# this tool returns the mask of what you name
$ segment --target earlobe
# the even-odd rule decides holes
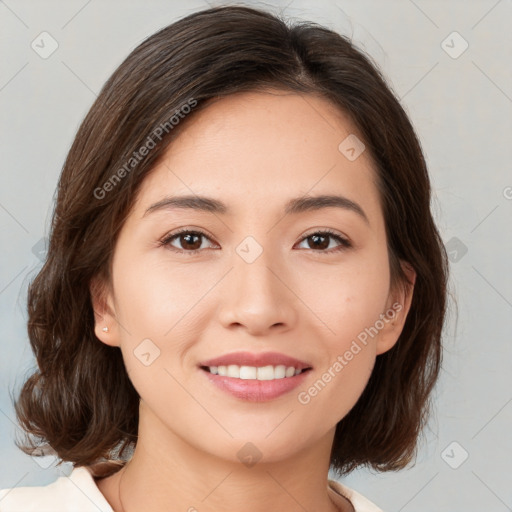
[[[411,306],[416,278],[416,273],[413,267],[409,263],[401,261],[400,263],[406,276],[407,282],[399,283],[394,290],[391,290],[388,299],[387,308],[384,314],[383,323],[384,325],[377,339],[377,355],[384,353],[392,348],[398,340],[402,331]]]
[[[119,346],[118,332],[116,319],[110,293],[107,289],[106,285],[97,278],[93,278],[89,287],[90,291],[91,301],[94,313],[94,329],[96,337],[105,344],[112,346]]]

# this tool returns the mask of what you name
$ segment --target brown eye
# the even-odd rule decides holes
[[[180,240],[182,246],[186,249],[196,250],[200,248],[201,244],[201,235],[191,233],[187,234],[181,234],[176,237]]]
[[[313,233],[303,238],[301,242],[307,241],[308,248],[318,252],[329,254],[351,247],[353,245],[348,240],[329,230]],[[333,239],[339,244],[336,246],[329,248]]]
[[[307,240],[314,242],[313,243],[309,243],[310,248],[313,249],[327,249],[330,244],[329,240],[330,236],[326,235],[312,235],[307,238]]]
[[[210,240],[205,234],[199,231],[185,230],[167,236],[161,243],[162,246],[167,246],[172,250],[183,253],[194,254],[200,251],[203,239]],[[177,247],[172,243],[176,241],[181,245],[181,247]]]

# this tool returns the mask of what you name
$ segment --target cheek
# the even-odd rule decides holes
[[[325,328],[325,340],[328,344],[331,352],[345,351],[349,348],[350,342],[361,334],[360,339],[379,319],[381,314],[384,313],[389,291],[389,271],[386,253],[372,252],[367,251],[367,255],[359,257],[350,257],[345,264],[303,268],[295,280],[294,289],[303,300]]]
[[[307,412],[307,422],[311,421],[310,427],[313,428],[315,419],[322,416],[326,419],[326,424],[333,426],[344,417],[355,404],[362,393],[369,379],[374,366],[376,357],[376,342],[381,324],[380,319],[384,312],[389,290],[389,274],[386,257],[375,252],[371,258],[352,260],[351,265],[341,266],[334,272],[333,267],[317,268],[315,274],[309,282],[316,282],[316,287],[306,286],[307,272],[302,273],[300,281],[296,282],[305,301],[320,320],[322,335],[317,337],[319,352],[323,352],[322,365],[316,369],[314,377],[299,391],[297,399]]]
[[[127,265],[118,267],[118,279],[116,285],[118,303],[116,307],[119,322],[123,323],[125,330],[124,334],[130,333],[131,338],[152,337],[160,339],[165,338],[181,328],[182,322],[187,322],[190,314],[199,300],[213,283],[208,277],[209,273],[198,271],[187,265],[171,267],[168,263],[156,262],[145,263],[141,260],[140,264]],[[196,275],[205,275],[204,279],[198,280]]]
[[[165,389],[175,398],[181,396],[182,390],[171,374],[184,384],[191,374],[187,373],[183,374],[182,366],[189,363],[185,359],[191,348],[204,333],[206,326],[204,321],[205,307],[209,304],[207,293],[219,279],[211,273],[191,271],[192,266],[185,265],[170,269],[168,264],[135,264],[118,266],[115,278],[117,320],[122,327],[120,331],[122,352],[128,374],[139,394],[145,399],[149,401],[154,394],[159,400],[164,398],[160,391]],[[197,274],[205,275],[204,279],[194,278]]]
[[[382,271],[382,265],[367,265],[365,271],[355,267],[349,271],[336,273],[330,272],[326,278],[322,293],[319,289],[309,290],[306,301],[317,314],[325,328],[319,340],[319,352],[323,352],[322,365],[316,368],[315,376],[299,392],[297,397],[298,403],[305,407],[310,428],[314,427],[315,418],[324,417],[327,425],[335,426],[350,410],[358,400],[367,384],[375,363],[378,331],[375,327],[384,311],[388,292],[388,273]]]

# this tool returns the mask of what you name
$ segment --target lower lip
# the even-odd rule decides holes
[[[255,379],[240,379],[213,374],[200,368],[201,372],[205,374],[209,381],[217,386],[221,389],[240,399],[255,402],[263,402],[277,398],[291,391],[297,387],[303,382],[310,370],[305,371],[292,377],[287,377],[280,379],[262,381]]]

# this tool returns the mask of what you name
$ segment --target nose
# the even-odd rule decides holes
[[[243,329],[253,336],[264,336],[272,333],[277,330],[284,331],[291,329],[298,319],[296,308],[299,301],[288,282],[286,272],[280,271],[280,265],[273,261],[267,251],[263,251],[261,255],[254,261],[250,263],[235,254],[233,258],[233,267],[227,276],[220,293],[222,298],[219,313],[219,319],[225,329]]]

